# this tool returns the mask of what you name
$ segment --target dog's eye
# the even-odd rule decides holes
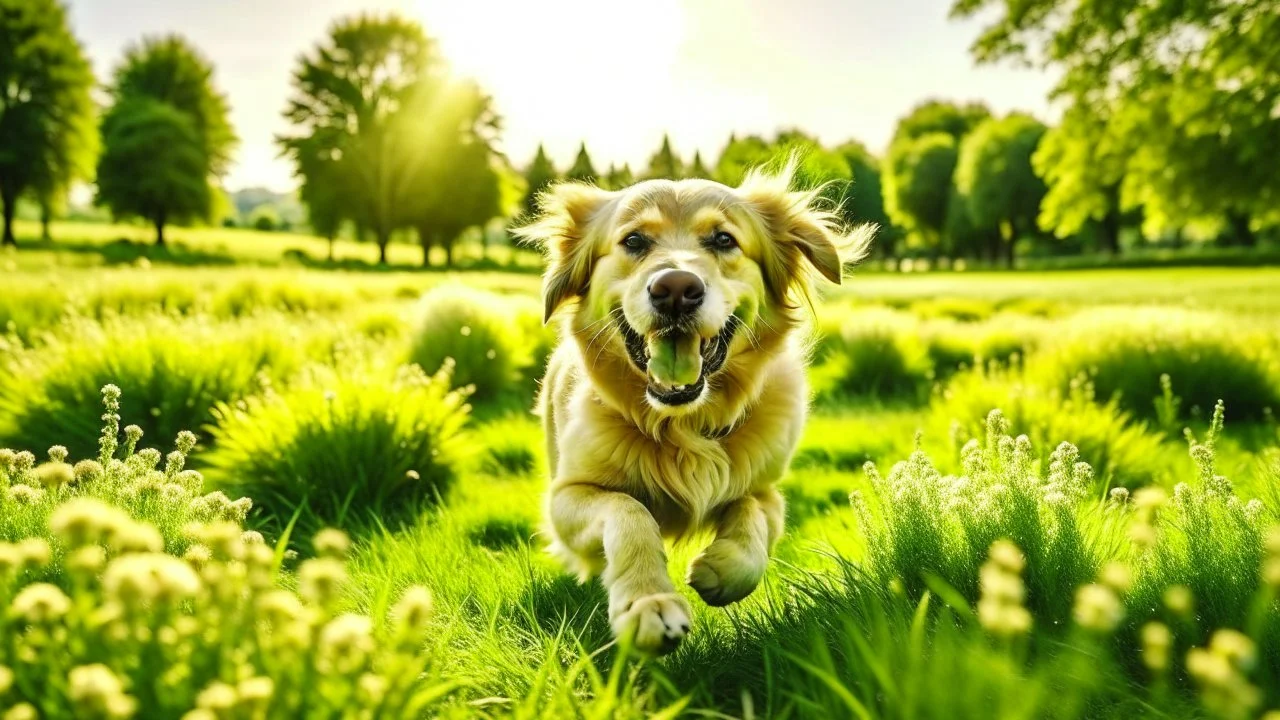
[[[736,238],[727,232],[723,231],[718,231],[712,236],[710,244],[713,249],[720,250],[729,250],[737,247],[737,243]]]
[[[649,242],[643,235],[633,232],[625,236],[620,244],[629,252],[635,254],[639,254],[648,248]]]

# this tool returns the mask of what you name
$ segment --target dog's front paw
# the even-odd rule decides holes
[[[612,620],[612,627],[618,637],[633,637],[634,647],[645,653],[663,654],[673,651],[690,630],[690,609],[686,601],[674,592],[642,596],[636,599]]]
[[[729,540],[716,540],[691,562],[687,576],[687,582],[709,606],[724,606],[745,598],[756,588],[763,576],[768,559],[757,557],[737,543]]]

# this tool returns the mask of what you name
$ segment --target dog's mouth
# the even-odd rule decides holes
[[[705,338],[687,327],[677,326],[656,328],[644,336],[639,333],[618,312],[618,318],[627,352],[632,364],[648,377],[646,392],[653,401],[668,406],[679,406],[693,402],[702,396],[708,379],[722,368],[727,360],[730,344],[740,322],[736,316],[731,316],[716,335]]]

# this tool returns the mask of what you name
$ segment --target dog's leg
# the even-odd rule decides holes
[[[718,517],[715,540],[691,562],[686,579],[708,605],[723,606],[737,601],[751,594],[766,572],[770,551],[784,528],[785,500],[774,487],[762,492],[744,497],[728,505]]]
[[[609,618],[616,635],[623,636],[634,633],[635,647],[647,652],[670,652],[690,630],[690,610],[686,601],[676,593],[668,573],[663,540],[657,522],[645,507],[632,496],[587,484],[561,484],[552,488],[548,506],[551,524],[560,548],[573,554],[582,566],[598,565],[600,558],[605,562],[602,580],[609,594]]]

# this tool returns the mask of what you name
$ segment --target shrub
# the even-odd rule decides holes
[[[302,362],[304,353],[296,331],[282,332],[273,317],[222,324],[203,318],[183,320],[157,316],[142,318],[110,320],[101,324],[79,320],[43,344],[10,356],[0,369],[0,440],[18,447],[39,451],[64,440],[76,457],[91,453],[99,388],[108,383],[118,384],[132,401],[124,422],[140,427],[148,437],[171,438],[183,429],[200,428],[211,418],[210,411],[216,402],[235,399],[259,391],[265,382],[291,374]]]
[[[1147,431],[1145,424],[1136,422],[1113,401],[1103,404],[1095,402],[1094,393],[1088,382],[1078,380],[1064,392],[1028,382],[1018,368],[989,367],[976,368],[958,375],[934,397],[931,410],[936,428],[948,427],[960,444],[972,437],[981,437],[985,431],[981,418],[992,407],[1000,407],[1012,427],[1026,433],[1038,451],[1038,460],[1045,461],[1054,438],[1070,437],[1079,450],[1082,458],[1094,466],[1101,485],[1135,486],[1149,484],[1169,471],[1159,437]]]
[[[1139,417],[1156,418],[1156,402],[1162,395],[1161,374],[1169,374],[1174,391],[1182,398],[1182,414],[1209,413],[1217,400],[1223,399],[1236,417],[1260,420],[1268,409],[1280,409],[1280,379],[1273,354],[1268,352],[1265,338],[1240,320],[1219,314],[1168,309],[1115,309],[1083,312],[1072,317],[1055,332],[1056,341],[1027,366],[1041,381],[1063,390],[1081,373],[1087,373],[1101,399],[1117,398],[1121,408]]]
[[[901,399],[916,402],[926,400],[933,378],[933,369],[923,344],[919,340],[918,323],[908,314],[886,310],[849,312],[834,308],[820,316],[818,348],[819,363],[812,375],[815,392],[819,397],[842,398],[868,397],[885,400]]]
[[[540,427],[528,419],[509,417],[486,423],[475,431],[476,443],[479,449],[479,471],[498,477],[509,476],[526,476],[542,470],[544,437]]]
[[[455,285],[437,287],[422,297],[421,312],[409,357],[411,361],[432,373],[441,367],[448,357],[454,360],[454,381],[460,386],[473,386],[475,402],[489,402],[497,399],[512,389],[519,380],[520,370],[530,363],[528,351],[521,345],[520,326],[513,319],[504,299],[496,294]]]
[[[300,527],[313,530],[326,523],[353,528],[372,520],[394,522],[415,508],[415,502],[442,497],[456,477],[462,454],[461,430],[469,414],[465,392],[450,389],[451,362],[447,362],[431,377],[415,366],[401,367],[391,381],[373,368],[314,369],[291,388],[216,406],[213,412],[218,424],[211,429],[215,447],[208,460],[219,483],[254,496],[267,513],[266,523],[280,528],[297,512]]]
[[[240,512],[213,512],[220,505],[198,495],[200,478],[181,468],[195,438],[184,434],[162,470],[153,469],[160,452],[134,449],[130,438],[117,458],[119,390],[108,386],[102,451],[97,458],[70,465],[62,448],[53,450],[50,462],[33,469],[30,456],[0,450],[0,569],[0,696],[10,717],[66,717],[89,718],[180,717],[193,719],[227,717],[291,718],[315,715],[416,716],[451,691],[426,648],[432,600],[423,587],[406,589],[385,620],[339,611],[346,572],[334,531],[316,538],[324,556],[301,563],[296,591],[281,589],[280,557],[256,532],[243,531]]]
[[[919,598],[934,575],[972,601],[978,600],[978,568],[993,542],[1009,538],[1026,554],[1028,605],[1042,616],[1061,621],[1069,615],[1071,589],[1095,576],[1100,554],[1081,528],[1076,515],[1094,496],[1092,467],[1080,461],[1078,449],[1065,442],[1053,451],[1047,468],[1039,468],[1031,442],[1025,434],[1016,439],[1008,435],[1009,423],[998,409],[988,414],[985,441],[969,440],[962,451],[963,475],[942,476],[923,451],[916,450],[907,461],[897,463],[884,478],[870,462],[865,468],[874,489],[874,497],[851,496],[867,541],[867,565],[876,582],[902,584],[908,597]]]

